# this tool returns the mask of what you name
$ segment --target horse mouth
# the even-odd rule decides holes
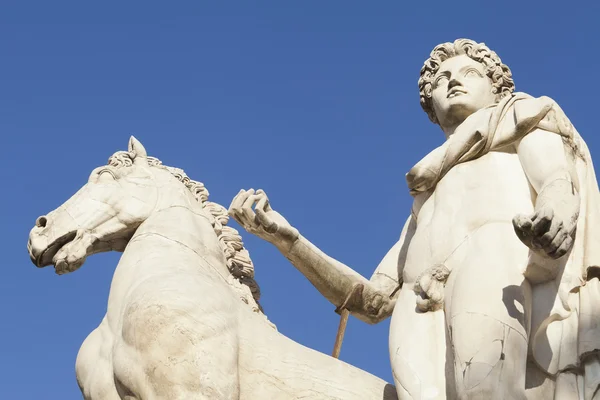
[[[34,263],[39,267],[45,267],[53,264],[55,255],[66,245],[74,240],[77,234],[77,231],[73,231],[65,234],[57,239],[48,246],[40,255]]]

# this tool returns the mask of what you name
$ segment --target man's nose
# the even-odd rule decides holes
[[[456,86],[462,86],[461,80],[460,82],[457,78],[453,78],[449,81],[448,85],[448,89],[450,89]]]

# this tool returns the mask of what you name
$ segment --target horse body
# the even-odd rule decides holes
[[[77,379],[85,399],[94,400],[216,399],[222,400],[295,399],[299,398],[353,400],[396,399],[395,389],[382,380],[343,362],[303,346],[278,333],[251,301],[240,301],[240,282],[232,274],[215,229],[214,217],[179,181],[167,179],[153,167],[151,183],[133,170],[127,172],[127,181],[138,185],[128,193],[143,203],[127,200],[128,196],[113,194],[102,202],[111,206],[117,222],[107,223],[108,217],[102,217],[103,225],[86,230],[77,221],[77,229],[69,228],[51,238],[46,225],[55,224],[55,228],[69,223],[58,221],[59,212],[51,213],[31,232],[30,253],[37,266],[48,264],[51,256],[57,272],[69,271],[81,265],[88,254],[127,243],[112,280],[106,315],[99,326],[85,340],[78,354],[76,365]],[[153,186],[156,191],[137,193],[138,186]],[[120,189],[128,183],[119,175]],[[98,232],[110,232],[100,238]],[[146,207],[151,198],[152,207]]]

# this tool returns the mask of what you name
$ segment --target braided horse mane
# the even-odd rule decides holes
[[[252,311],[263,314],[263,310],[258,301],[260,297],[260,289],[254,278],[254,266],[249,254],[244,247],[241,237],[236,229],[227,226],[229,219],[227,209],[219,204],[208,201],[209,193],[203,183],[192,180],[179,168],[164,166],[158,158],[148,156],[148,166],[166,169],[190,191],[201,205],[213,217],[211,223],[217,236],[221,249],[225,256],[227,266],[231,275],[228,281],[240,297],[242,301],[250,306]],[[118,168],[132,167],[135,154],[125,151],[118,151],[109,158],[108,165]]]

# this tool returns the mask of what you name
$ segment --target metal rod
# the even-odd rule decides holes
[[[339,357],[344,336],[346,328],[349,315],[349,311],[345,308],[341,310],[340,317],[340,321],[337,333],[333,351],[332,356],[337,359]]]

